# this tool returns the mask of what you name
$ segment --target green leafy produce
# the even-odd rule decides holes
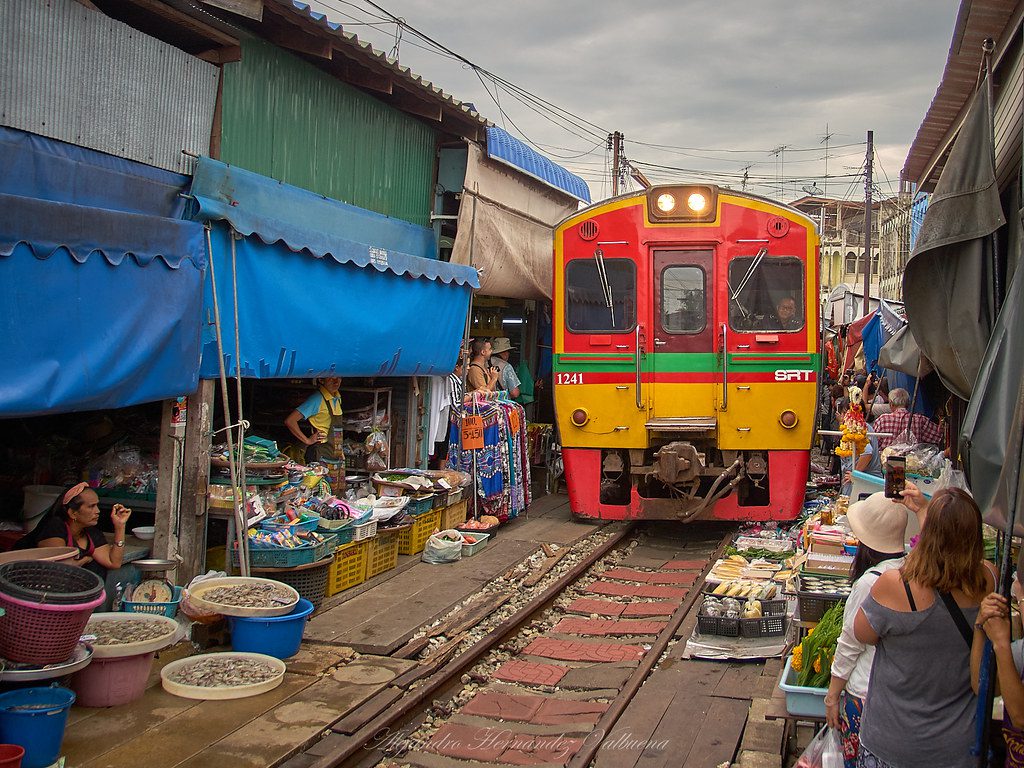
[[[794,553],[790,552],[778,552],[762,548],[750,548],[742,550],[732,546],[727,546],[724,553],[725,558],[732,555],[741,555],[749,560],[762,559],[780,562],[784,561]]]
[[[799,656],[801,665],[798,675],[798,684],[802,686],[821,688],[828,687],[831,674],[831,665],[843,624],[845,601],[832,606],[825,614],[813,630],[805,637],[794,656]]]

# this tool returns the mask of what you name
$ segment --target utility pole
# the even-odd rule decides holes
[[[612,197],[619,195],[620,175],[621,175],[620,162],[623,137],[622,133],[615,131],[609,138],[613,154],[612,171]]]
[[[743,174],[742,178],[741,187],[742,191],[746,191],[749,178],[749,171],[753,164],[748,164],[741,169]]]
[[[866,317],[870,310],[871,255],[872,249],[872,206],[873,184],[872,174],[873,154],[873,131],[868,131],[867,136],[865,192],[865,211],[864,215],[865,243],[864,299],[863,312]]]

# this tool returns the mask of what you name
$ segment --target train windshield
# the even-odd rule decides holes
[[[598,333],[625,332],[631,330],[635,324],[636,308],[636,271],[634,261],[618,258],[603,258],[598,261],[593,259],[578,259],[570,261],[566,268],[566,323],[569,330],[578,333]]]
[[[729,264],[729,318],[732,329],[739,332],[762,331],[789,332],[803,330],[805,314],[803,301],[804,291],[804,266],[797,257],[770,257],[759,254],[755,256],[733,258]]]
[[[706,326],[705,274],[701,268],[694,266],[671,266],[663,270],[661,284],[661,300],[662,326],[667,333],[700,333]]]

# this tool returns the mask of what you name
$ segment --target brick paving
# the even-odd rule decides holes
[[[657,635],[668,623],[664,621],[649,621],[580,618],[572,617],[567,617],[558,622],[553,628],[554,632],[566,634],[609,636],[614,635]]]
[[[482,717],[497,720],[505,720],[523,722],[531,722],[543,705],[549,700],[544,697],[533,695],[513,695],[484,691],[476,694],[461,710],[462,714]]]
[[[512,744],[500,755],[500,763],[525,766],[547,764],[565,764],[580,748],[583,744],[583,739],[569,738],[563,735],[539,736],[516,734]]]
[[[602,715],[610,705],[605,703],[582,701],[574,701],[548,698],[544,701],[538,713],[531,719],[532,723],[539,725],[552,725],[586,723],[596,724]]]
[[[573,641],[544,638],[539,638],[532,641],[522,652],[528,655],[567,661],[615,662],[641,659],[646,651],[641,647],[617,643]]]
[[[578,598],[568,605],[566,611],[586,615],[595,614],[603,616],[617,617],[621,615],[628,605],[612,601],[589,598]]]
[[[555,686],[567,672],[568,668],[559,665],[512,659],[498,668],[494,674],[495,678],[509,682],[521,683],[531,685],[542,685]]]
[[[659,585],[677,585],[692,586],[700,574],[693,572],[670,572],[668,573],[656,573],[651,575],[648,583]]]
[[[483,728],[476,725],[469,725],[449,722],[442,725],[435,733],[425,747],[426,751],[458,759],[486,762],[496,762],[508,748],[513,738],[512,733],[503,727]]]
[[[648,583],[654,574],[650,572],[627,568],[617,567],[603,572],[599,575],[601,579],[611,579],[623,581],[631,581],[643,583]]]
[[[665,563],[662,567],[662,570],[699,571],[703,570],[709,560],[676,560]]]
[[[682,600],[687,594],[688,590],[669,586],[639,585],[634,585],[615,582],[607,582],[599,580],[588,586],[587,591],[593,594],[621,597],[648,598],[667,600],[673,599]]]
[[[638,602],[629,604],[621,614],[623,618],[634,617],[669,616],[673,614],[678,607],[677,603],[665,602]]]

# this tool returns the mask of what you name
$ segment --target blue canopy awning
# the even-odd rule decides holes
[[[10,417],[127,406],[192,393],[198,385],[203,274],[206,266],[202,226],[173,218],[188,178],[11,129],[0,129],[0,205],[0,355],[5,373],[0,380],[0,417]]]
[[[487,136],[486,146],[488,157],[507,164],[547,185],[563,192],[587,204],[591,202],[589,186],[582,178],[570,172],[497,126],[488,126],[486,130]]]
[[[231,238],[232,230],[246,237],[234,241],[242,376],[254,378],[312,377],[329,373],[347,376],[393,376],[437,374],[452,371],[457,356],[473,287],[480,287],[476,269],[434,260],[434,231],[340,202],[207,158],[199,159],[192,186],[197,219],[215,222],[212,241],[226,365],[229,376],[235,372]],[[213,326],[209,326],[205,335],[201,376],[212,378],[220,373]],[[206,280],[206,318],[212,317],[212,280]]]

